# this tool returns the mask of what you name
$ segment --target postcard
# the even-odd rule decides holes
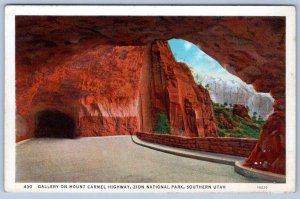
[[[17,5],[7,5],[5,11],[5,191],[10,192],[174,192],[182,193],[227,192],[254,192],[277,193],[294,192],[296,167],[295,82],[295,6],[185,6],[129,5],[125,6]]]

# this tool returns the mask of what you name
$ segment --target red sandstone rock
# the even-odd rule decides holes
[[[158,41],[152,45],[152,81],[150,82],[152,86],[152,92],[151,96],[152,102],[152,109],[153,119],[161,111],[167,112],[170,123],[172,133],[179,135],[184,135],[192,137],[196,137],[217,136],[216,120],[215,120],[212,103],[208,91],[201,86],[197,86],[191,73],[191,72],[186,64],[176,62],[168,45],[167,42]]]
[[[276,100],[273,105],[274,110],[276,111],[280,111],[285,112],[285,110],[286,104],[285,106],[286,101],[285,103],[285,98],[281,98],[281,99]]]
[[[102,136],[123,135],[127,135],[134,134],[137,128],[137,118],[135,117],[104,117],[102,122],[99,119],[99,117],[94,117],[86,116],[80,118],[80,127],[79,125],[80,136],[85,137],[98,136]]]
[[[248,158],[244,165],[254,168],[273,172],[281,174],[286,174],[286,159],[285,152],[286,154],[285,145],[285,100],[283,97],[282,99],[276,100],[273,105],[275,111],[268,119],[262,130],[260,139],[258,143],[251,154]]]
[[[35,124],[35,115],[38,111],[42,111],[48,109],[57,109],[69,115],[76,120],[77,126],[79,130],[85,129],[85,132],[81,131],[77,133],[82,136],[91,135],[103,135],[102,126],[97,125],[102,123],[106,129],[111,129],[108,124],[103,121],[103,117],[115,118],[111,121],[118,126],[116,118],[125,117],[136,117],[130,120],[132,131],[138,130],[139,126],[139,114],[136,109],[136,102],[138,94],[140,73],[142,62],[141,56],[143,56],[145,50],[145,46],[126,46],[122,47],[105,45],[90,49],[72,57],[59,65],[45,64],[41,63],[34,71],[29,70],[23,65],[17,65],[16,98],[17,112],[22,120],[27,122],[27,134],[32,135]],[[113,135],[118,134],[125,134],[123,129],[118,132],[114,132],[111,130],[109,134]],[[85,117],[89,117],[90,125],[86,123]],[[17,126],[24,126],[23,122],[17,122]]]
[[[195,150],[202,151],[225,154],[240,156],[247,157],[255,146],[257,142],[257,139],[249,138],[242,138],[244,139],[236,138],[230,138],[232,139],[217,137],[218,138],[205,137],[207,138],[194,137],[190,138],[185,136],[165,135],[152,133],[142,132],[137,132],[136,135],[139,139],[154,143],[166,145],[176,147]]]
[[[156,40],[167,40],[171,38],[181,38],[192,42],[198,45],[208,54],[217,60],[230,72],[238,76],[247,83],[252,84],[257,91],[264,92],[271,92],[273,96],[277,99],[284,97],[285,91],[285,17],[122,17],[118,16],[112,17],[72,17],[54,16],[50,17],[42,16],[16,16],[16,45],[17,55],[16,59],[17,65],[30,66],[26,70],[33,71],[42,64],[49,63],[53,65],[57,65],[75,54],[80,54],[87,49],[105,44],[120,45],[146,45]]]
[[[151,47],[150,51],[153,61],[150,66],[152,71],[141,71],[143,65],[145,65],[143,57],[148,49],[144,46],[101,46],[87,50],[81,54],[75,56],[58,66],[52,66],[48,64],[42,65],[34,72],[23,70],[22,65],[17,67],[17,111],[28,123],[28,134],[32,134],[34,127],[35,112],[50,109],[56,109],[66,113],[76,120],[78,130],[77,134],[81,136],[97,136],[108,135],[129,134],[129,130],[133,132],[142,128],[144,124],[140,125],[141,117],[146,117],[149,111],[153,125],[157,114],[161,111],[168,112],[172,131],[176,134],[185,134],[185,128],[188,136],[216,136],[216,127],[212,105],[208,92],[203,88],[197,87],[187,65],[175,62],[167,43],[159,42]],[[153,99],[152,107],[140,107],[136,104],[139,100],[139,90],[149,85],[142,84],[141,73],[148,73],[152,74],[149,84],[153,86],[151,90]],[[124,127],[124,121],[120,118],[130,116],[136,119],[130,119],[128,126]],[[162,72],[159,77],[155,69]],[[146,95],[142,98],[152,98]],[[22,123],[17,123],[18,127]]]
[[[247,108],[243,105],[239,104],[235,104],[233,107],[233,112],[234,114],[246,119],[250,119],[250,116],[249,116]]]
[[[219,117],[218,119],[220,123],[224,125],[227,129],[232,129],[233,127],[233,125],[227,121],[223,114],[221,113],[220,112]]]
[[[286,170],[285,169],[286,158],[285,153],[285,113],[280,111],[275,111],[268,119],[262,130],[261,136],[256,146],[247,160],[243,165],[254,168],[273,172],[281,174],[285,174]]]

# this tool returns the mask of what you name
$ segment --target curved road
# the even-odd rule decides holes
[[[133,143],[130,136],[115,136],[111,137],[93,137],[74,139],[54,139],[46,138],[32,139],[16,145],[16,182],[117,182],[140,183],[154,183],[158,182],[165,183],[189,182],[193,183],[197,182],[201,183],[208,182],[261,182],[258,180],[250,179],[235,173],[232,166],[181,157],[157,151],[140,146]]]

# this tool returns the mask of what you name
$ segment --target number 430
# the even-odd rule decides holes
[[[32,185],[24,185],[24,188],[27,189],[31,189],[32,187]]]

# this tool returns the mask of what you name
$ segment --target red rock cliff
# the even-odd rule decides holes
[[[160,111],[167,113],[171,128],[172,133],[180,135],[184,135],[192,137],[196,137],[217,136],[216,120],[215,120],[212,103],[209,95],[206,89],[201,86],[197,86],[191,73],[187,65],[175,61],[169,46],[167,42],[157,41],[152,46],[152,52],[151,56],[152,64],[151,98],[152,104],[152,117],[154,122]]]
[[[127,134],[139,130],[152,130],[155,123],[156,114],[161,111],[168,113],[172,130],[175,134],[183,134],[189,136],[215,136],[216,131],[211,102],[208,94],[203,88],[197,87],[187,66],[174,60],[167,42],[157,42],[150,46],[121,46],[101,45],[83,50],[81,54],[74,55],[69,59],[58,65],[47,63],[41,63],[29,69],[21,65],[17,65],[17,112],[19,120],[17,124],[22,132],[18,132],[18,136],[33,135],[36,114],[41,111],[49,109],[56,109],[66,113],[76,120],[77,136],[97,136]],[[153,106],[144,106],[148,103],[142,103],[142,98]]]
[[[285,174],[286,172],[286,168],[285,164],[286,160],[285,139],[285,127],[286,129],[285,120],[285,109],[284,111],[285,103],[284,99],[274,103],[274,113],[269,117],[264,126],[262,130],[260,138],[258,143],[247,160],[243,165],[262,170],[274,172],[274,173]]]
[[[103,45],[83,50],[80,54],[74,55],[68,60],[57,65],[49,63],[41,63],[29,68],[22,65],[17,65],[16,98],[18,119],[17,124],[21,129],[17,133],[18,136],[23,136],[27,134],[32,135],[34,129],[35,117],[37,112],[49,109],[56,109],[66,113],[76,120],[76,124],[77,134],[81,136],[93,136],[123,134],[128,134],[129,129],[133,131],[139,130],[139,114],[137,110],[140,73],[143,61],[141,58],[145,52],[146,46],[120,46]],[[27,132],[23,132],[25,128]]]
[[[234,104],[233,108],[233,112],[234,114],[239,116],[245,119],[250,119],[250,117],[248,113],[248,110],[244,105],[240,104]]]

